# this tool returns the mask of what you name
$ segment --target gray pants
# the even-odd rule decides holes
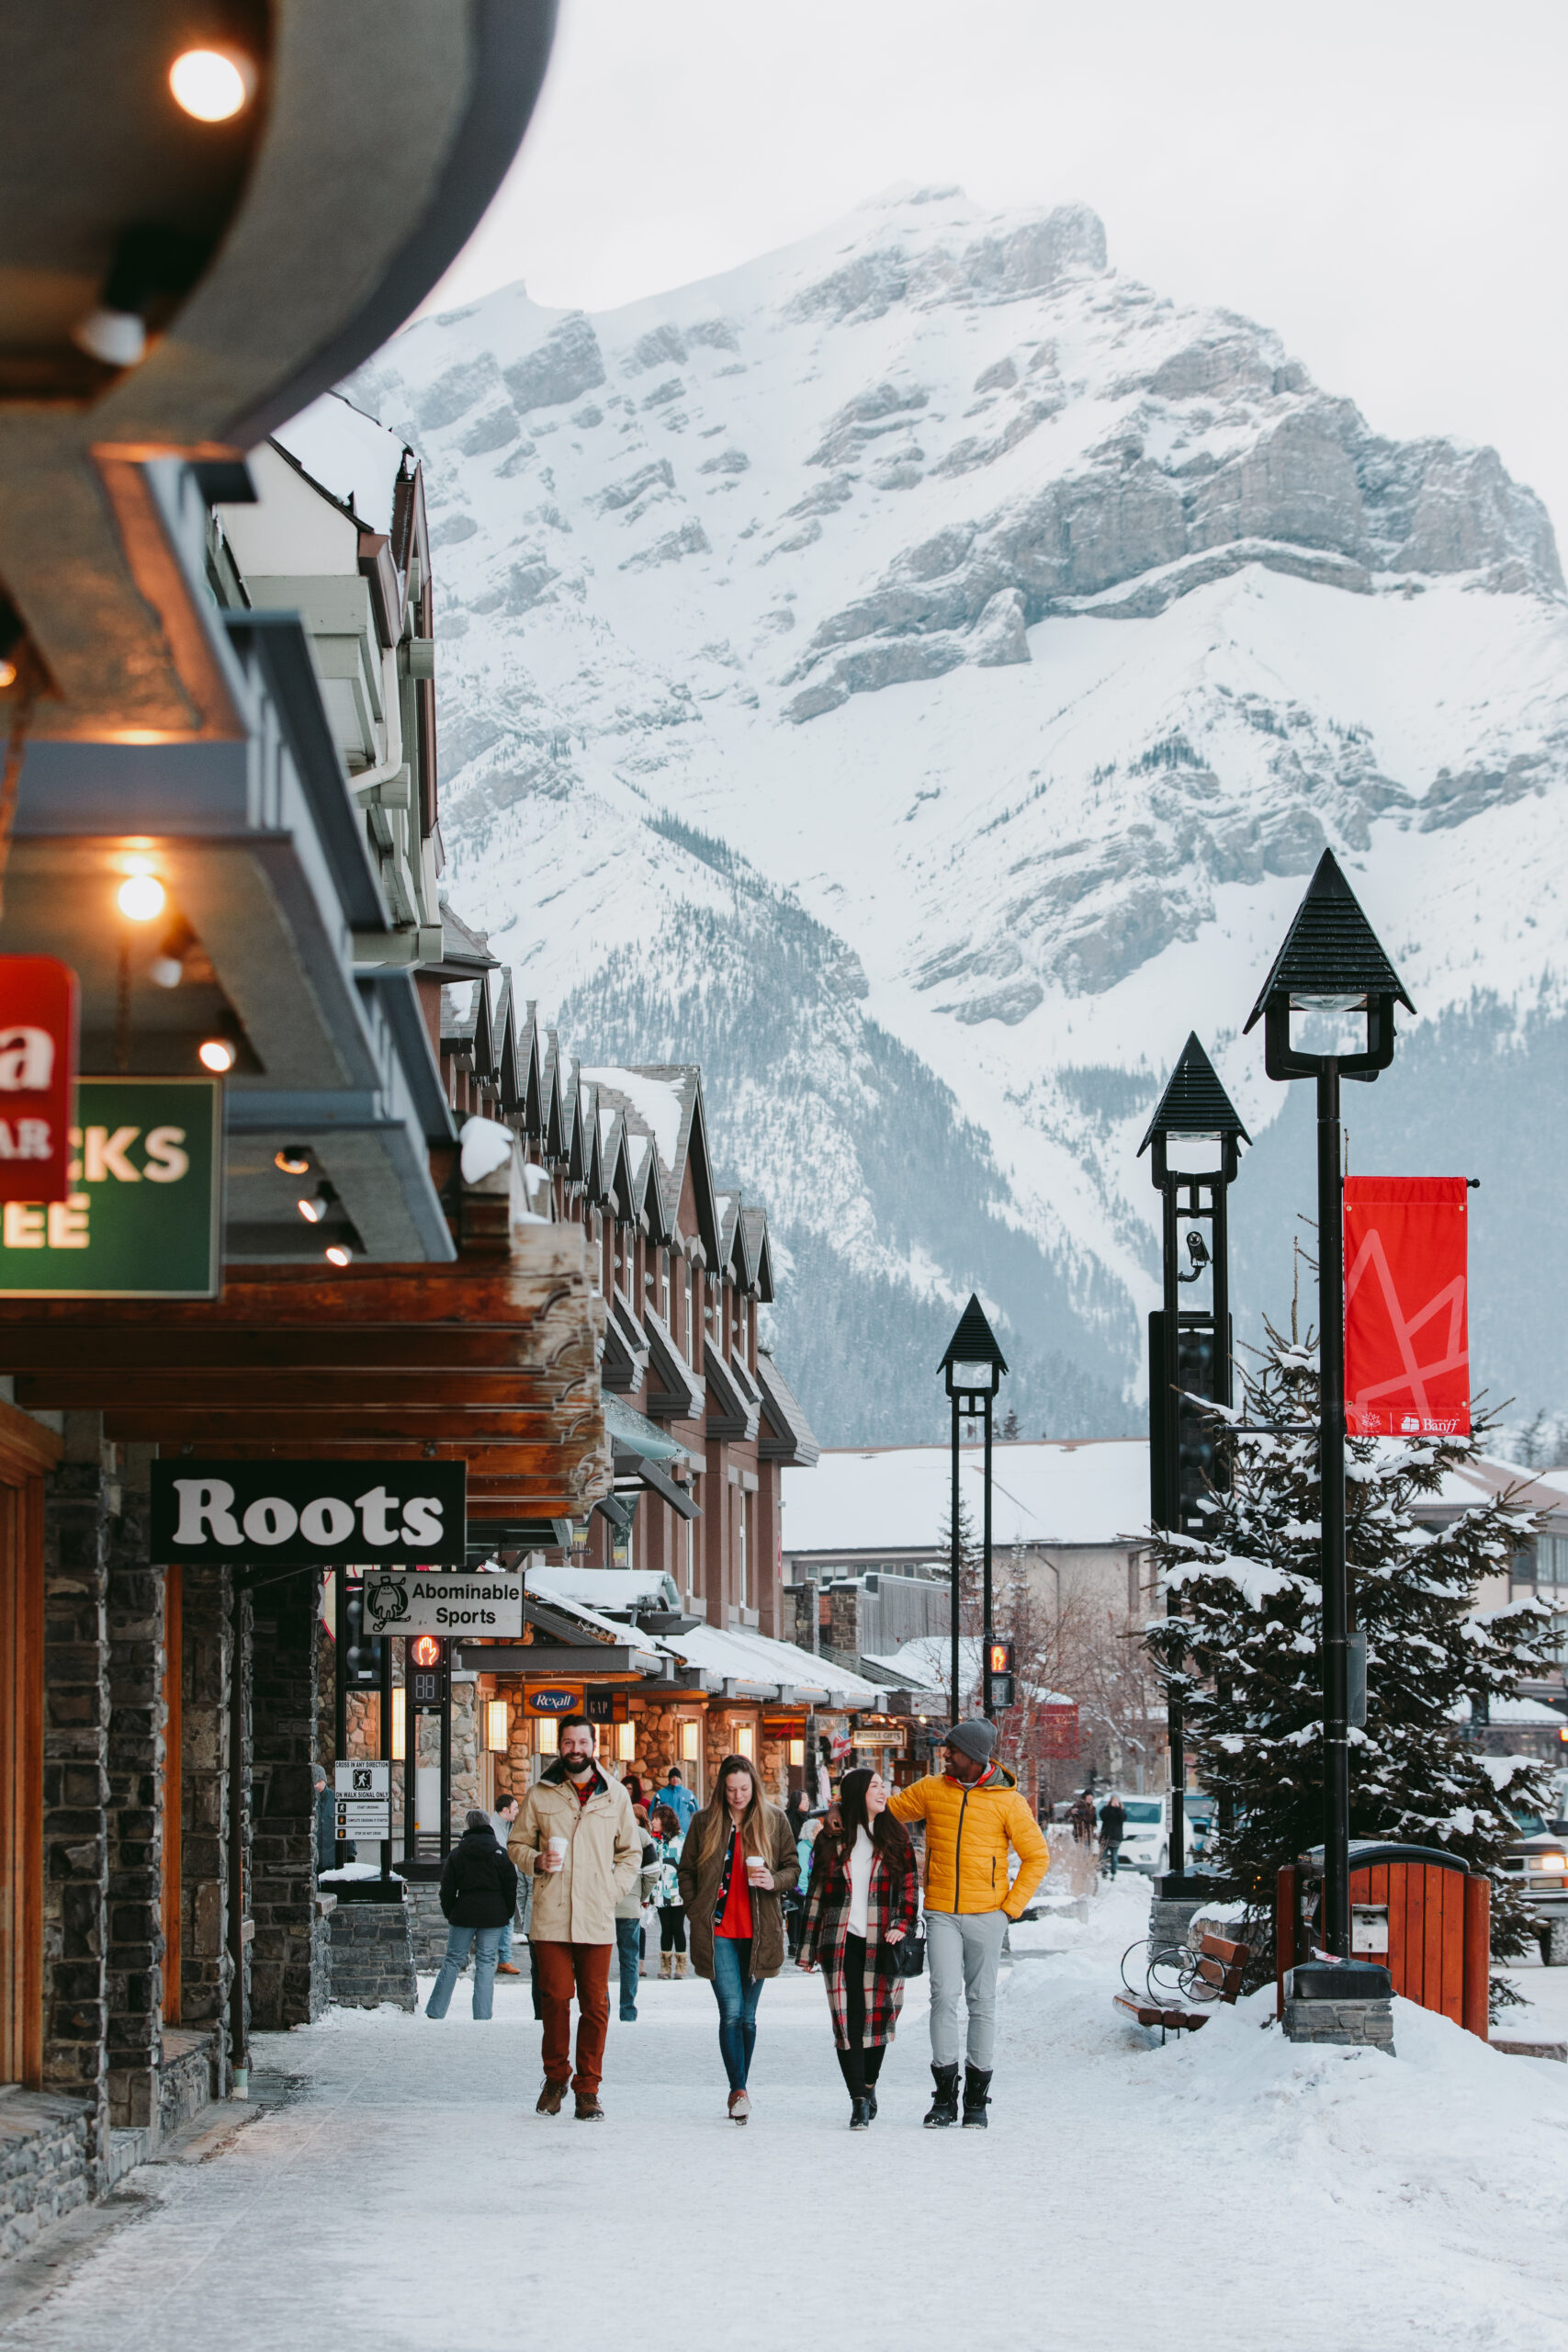
[[[1000,1908],[988,1912],[959,1915],[928,1911],[924,1914],[931,1986],[930,2023],[933,2063],[940,2065],[957,2064],[961,2052],[957,2010],[961,1983],[967,2005],[967,2063],[983,2073],[992,2069],[995,2030],[997,1978],[1007,1918]]]

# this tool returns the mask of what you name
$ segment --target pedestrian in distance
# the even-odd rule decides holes
[[[473,2017],[480,2021],[491,2018],[494,1980],[502,1928],[515,1909],[518,1872],[496,1840],[490,1815],[478,1808],[468,1811],[463,1837],[448,1857],[440,1883],[439,1900],[449,1928],[447,1946],[424,2014],[433,2018],[445,2018],[460,1972],[472,1950],[474,1957]]]
[[[683,1978],[687,1971],[685,1913],[680,1889],[679,1866],[683,1843],[677,1815],[670,1806],[661,1804],[655,1808],[652,1822],[658,1871],[654,1897],[660,1923],[660,1978]]]
[[[924,2120],[929,2129],[958,2123],[959,1993],[964,1992],[967,2009],[962,2121],[965,2128],[986,2128],[993,2068],[997,1977],[1006,1926],[1019,1918],[1049,1864],[1048,1844],[1010,1772],[992,1761],[996,1728],[985,1719],[970,1719],[955,1724],[942,1744],[944,1770],[892,1794],[887,1809],[898,1821],[925,1823],[925,1921],[931,1986],[930,2018],[935,2097]],[[1018,1871],[1010,1887],[1010,1853],[1018,1855]]]
[[[1121,1798],[1112,1792],[1100,1811],[1100,1826],[1102,1866],[1108,1861],[1110,1877],[1113,1882],[1117,1875],[1120,1848],[1125,1833],[1125,1812]]]
[[[1075,1842],[1082,1847],[1092,1843],[1096,1815],[1093,1799],[1086,1790],[1080,1792],[1071,1810],[1070,1818]]]
[[[675,1813],[682,1838],[699,1808],[695,1795],[685,1787],[680,1768],[671,1764],[666,1776],[666,1784],[657,1802],[668,1806]]]
[[[515,1792],[508,1792],[501,1796],[489,1818],[498,1844],[504,1852],[507,1849],[520,1806]],[[502,1927],[496,1972],[498,1975],[518,1976],[521,1973],[512,1959],[516,1906]]]
[[[803,1917],[798,1962],[803,1970],[822,1969],[839,2064],[851,2098],[851,2129],[866,2129],[877,2113],[876,2088],[886,2047],[894,2038],[905,1992],[896,1948],[915,1929],[919,1908],[914,1855],[908,1833],[887,1811],[888,1791],[880,1774],[862,1766],[844,1774],[839,1798],[839,1826],[818,1834]]]
[[[599,2097],[607,2030],[609,1967],[616,1939],[616,1907],[639,1879],[642,1841],[626,1789],[595,1763],[595,1733],[585,1717],[574,1714],[560,1722],[558,1756],[524,1799],[512,1842],[513,1853],[534,1879],[529,1945],[542,1990],[544,2082],[536,2111],[558,2115],[569,2086],[574,2090],[577,2120],[603,2120]],[[574,1993],[579,2008],[575,2073],[571,2062],[570,2011]]]
[[[637,2020],[637,1989],[640,1968],[643,1937],[642,1916],[644,1905],[651,1900],[658,1875],[658,1862],[644,1808],[633,1807],[640,1841],[640,1869],[631,1889],[615,1907],[620,2021],[632,2022]]]
[[[781,1899],[795,1885],[798,1871],[795,1845],[783,1812],[765,1800],[750,1762],[735,1753],[722,1760],[711,1804],[696,1815],[685,1837],[677,1875],[688,1917],[694,1972],[712,1982],[719,2011],[719,2045],[729,2085],[728,2112],[735,2122],[745,2124],[750,2113],[748,2086],[761,1984],[782,1969],[785,1952]]]
[[[336,1868],[336,1827],[335,1797],[324,1769],[319,1763],[310,1767],[317,1832],[317,1873]]]

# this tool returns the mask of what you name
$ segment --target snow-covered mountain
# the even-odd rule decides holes
[[[768,1203],[793,1283],[778,1310],[781,1343],[822,1434],[836,1441],[940,1428],[936,1355],[973,1283],[1007,1322],[1020,1419],[1055,1435],[1136,1425],[1143,1317],[1156,1292],[1155,1196],[1135,1150],[1150,1103],[1190,1027],[1202,1035],[1254,1136],[1235,1194],[1238,1317],[1289,1306],[1293,1209],[1311,1201],[1310,1105],[1269,1082],[1240,1023],[1324,842],[1339,854],[1420,1010],[1393,1072],[1350,1104],[1352,1166],[1478,1173],[1473,1335],[1480,1378],[1531,1406],[1568,1397],[1568,1281],[1554,1223],[1568,1139],[1562,828],[1568,755],[1568,605],[1547,512],[1489,450],[1382,438],[1261,327],[1228,312],[1183,310],[1111,268],[1092,211],[987,215],[953,188],[882,199],[820,235],[734,272],[597,318],[539,309],[518,285],[406,333],[347,389],[423,454],[439,561],[439,685],[449,890],[588,1057],[703,1060],[720,1160]]]

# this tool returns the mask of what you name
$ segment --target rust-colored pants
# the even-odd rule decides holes
[[[608,1982],[613,1946],[535,1940],[532,1949],[541,1982],[544,2073],[548,2082],[566,2083],[570,2075],[574,2092],[595,2095],[600,2088],[609,2016]],[[570,2007],[574,1990],[579,2006],[575,2076],[570,2075]]]

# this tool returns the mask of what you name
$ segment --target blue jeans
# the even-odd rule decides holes
[[[446,2016],[458,1975],[474,1946],[475,1964],[472,2014],[476,2019],[490,2019],[492,2015],[494,1976],[502,1931],[501,1928],[476,1928],[450,1925],[446,1951],[426,2009],[426,2016],[437,2018]]]
[[[755,2018],[763,1981],[750,1975],[751,1939],[715,1937],[713,1942],[713,1985],[720,2014],[719,2044],[731,2090],[743,2089],[746,2085],[756,2036]]]
[[[500,1942],[497,1957],[499,1962],[511,1962],[512,1958],[514,1918],[510,1917],[499,1931]]]
[[[634,2021],[637,2017],[637,1988],[640,1966],[642,1929],[640,1917],[635,1919],[615,1918],[615,1931],[618,1959],[619,1994],[619,2017],[624,2021]]]

